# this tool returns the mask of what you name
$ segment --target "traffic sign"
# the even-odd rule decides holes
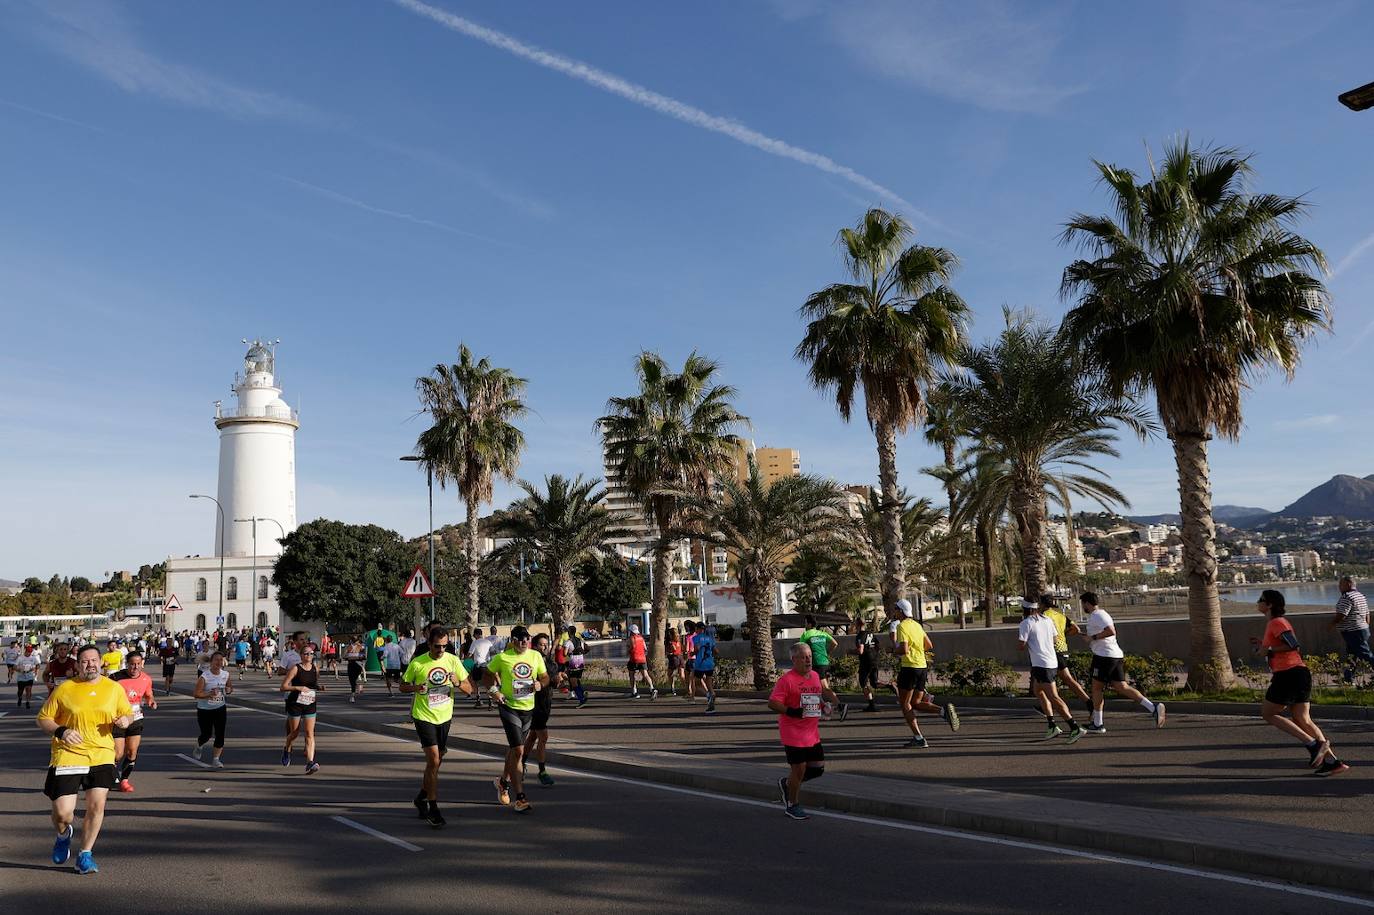
[[[427,598],[436,596],[432,585],[426,577],[422,566],[417,565],[405,585],[401,596],[408,598]]]
[[[175,594],[171,594],[164,604],[164,612],[178,611],[182,609]]]

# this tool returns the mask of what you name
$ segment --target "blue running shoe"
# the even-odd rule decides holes
[[[52,860],[54,864],[63,864],[70,858],[70,846],[74,831],[73,826],[69,826],[63,835],[59,835],[55,842],[52,853]]]
[[[283,750],[281,758],[281,765],[284,767],[289,767],[291,762],[291,754],[289,750]]]
[[[94,859],[90,851],[81,851],[78,855],[74,867],[77,874],[82,875],[92,874],[98,872],[98,868]]]

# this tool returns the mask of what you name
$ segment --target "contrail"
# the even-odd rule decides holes
[[[1351,250],[1331,271],[1331,278],[1335,279],[1364,255],[1368,251],[1374,248],[1374,233],[1359,241]]]
[[[449,29],[536,64],[589,84],[597,88],[693,126],[721,134],[767,153],[801,163],[842,178],[868,191],[893,201],[927,223],[939,225],[936,221],[890,189],[824,155],[807,150],[761,133],[737,121],[714,115],[579,61],[526,44],[512,37],[417,0],[392,0],[398,5],[418,15],[428,18]]]

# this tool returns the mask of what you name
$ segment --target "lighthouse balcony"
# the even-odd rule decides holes
[[[217,404],[214,416],[217,426],[235,422],[283,422],[299,427],[299,414],[297,410],[283,406],[266,406],[253,408],[247,407],[226,408]]]

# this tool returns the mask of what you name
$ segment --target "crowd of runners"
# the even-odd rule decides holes
[[[48,693],[37,715],[38,726],[52,738],[45,787],[57,836],[51,858],[58,865],[70,859],[78,793],[87,795],[76,872],[96,872],[93,849],[102,825],[108,791],[130,793],[147,711],[158,710],[156,691],[144,660],[154,652],[162,662],[165,694],[171,691],[178,663],[193,662],[196,739],[189,761],[210,769],[222,769],[230,699],[249,670],[280,678],[285,724],[280,765],[290,767],[297,742],[302,744],[307,776],[318,771],[315,724],[329,672],[339,681],[338,661],[345,661],[350,701],[357,701],[371,676],[379,676],[388,693],[410,697],[410,715],[425,761],[414,804],[419,817],[435,828],[446,824],[439,805],[439,777],[458,697],[495,710],[508,748],[494,790],[498,802],[523,815],[533,809],[525,787],[531,759],[540,785],[555,784],[546,767],[546,749],[556,690],[585,708],[587,641],[574,627],[553,636],[516,625],[507,637],[478,629],[456,633],[437,621],[416,637],[377,625],[366,632],[315,640],[309,632],[166,633],[97,644],[12,642],[3,652],[18,706],[31,707],[33,686],[40,675]],[[1025,602],[1016,640],[1030,661],[1030,686],[1050,740],[1067,733],[1067,744],[1107,731],[1104,710],[1107,689],[1131,700],[1161,728],[1167,711],[1128,683],[1114,622],[1089,591],[1080,597],[1084,626],[1071,622],[1052,596]],[[776,719],[788,771],[778,779],[779,799],[788,818],[806,819],[801,785],[824,775],[823,721],[845,719],[848,709],[834,690],[830,660],[841,644],[808,617],[807,627],[790,649],[790,668],[779,677],[766,700]],[[867,630],[853,636],[866,712],[876,711],[880,656],[890,651],[898,661],[892,687],[913,750],[929,746],[917,715],[934,715],[953,732],[962,724],[953,702],[936,702],[928,682],[935,646],[907,600],[898,600],[888,613],[886,632]],[[1310,716],[1311,677],[1279,591],[1266,590],[1256,605],[1268,622],[1253,644],[1267,659],[1273,678],[1260,709],[1263,720],[1302,743],[1316,776],[1338,775],[1349,768]],[[664,644],[669,694],[705,698],[707,714],[716,711],[714,677],[718,647],[714,627],[687,621],[679,633],[670,628]],[[630,625],[626,649],[631,699],[658,697],[643,634]],[[1069,669],[1069,638],[1084,638],[1092,654],[1089,693]],[[1069,703],[1085,704],[1088,724],[1080,724]]]

